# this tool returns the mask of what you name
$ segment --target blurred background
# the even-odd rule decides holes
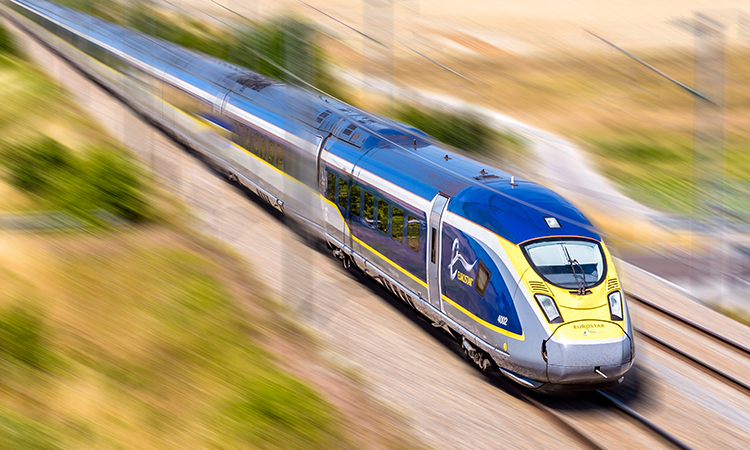
[[[341,269],[242,192],[211,182],[206,170],[125,108],[117,109],[100,93],[82,83],[60,87],[30,62],[44,51],[17,38],[11,26],[0,35],[0,158],[0,300],[0,398],[0,446],[7,448],[465,448],[467,437],[438,419],[415,418],[415,414],[443,408],[409,386],[440,384],[412,364],[434,362],[436,374],[456,364],[451,355],[436,355],[431,347],[445,345],[372,285],[339,273]],[[364,0],[248,1],[233,0],[115,1],[64,0],[59,2],[290,83],[307,87],[417,127],[465,154],[550,187],[574,203],[597,225],[634,285],[654,293],[648,282],[664,283],[684,300],[707,306],[745,324],[750,323],[750,226],[750,11],[742,1],[525,1]],[[519,446],[550,445],[550,431],[530,427],[536,437],[509,439]],[[348,342],[359,328],[379,337],[373,343]],[[74,79],[74,73],[58,62],[46,70],[56,77]],[[439,394],[466,404],[455,388]],[[461,365],[448,379],[471,377]],[[474,402],[490,387],[473,386]],[[449,417],[473,417],[462,409]],[[401,346],[400,338],[420,345]]]

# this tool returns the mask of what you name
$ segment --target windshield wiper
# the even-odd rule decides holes
[[[565,245],[562,246],[562,247],[569,264],[571,268],[571,271],[578,285],[578,295],[585,295],[586,291],[585,289],[586,285],[585,280],[585,271],[577,260],[571,258]],[[575,269],[577,265],[581,272],[581,277],[580,279]]]

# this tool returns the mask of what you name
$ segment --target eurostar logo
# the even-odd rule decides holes
[[[459,251],[459,241],[457,237],[453,242],[452,247],[452,255],[450,264],[448,266],[450,272],[451,280],[455,280],[457,276],[460,281],[469,286],[473,286],[474,279],[465,273],[464,272],[469,272],[473,270],[477,263],[477,259],[470,265]],[[455,267],[456,263],[460,263],[463,268],[463,272],[460,271]]]

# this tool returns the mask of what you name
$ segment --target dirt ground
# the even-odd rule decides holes
[[[333,0],[181,0],[174,4],[184,8],[197,8],[216,15],[232,15],[228,10],[250,17],[272,15],[291,10],[308,17],[354,46],[361,45],[365,38],[350,29],[347,25],[387,43],[396,43],[395,47],[407,46],[417,50],[429,48],[444,53],[462,52],[466,54],[491,52],[532,53],[561,49],[602,48],[607,47],[584,31],[591,30],[632,47],[683,47],[692,45],[693,37],[686,24],[698,13],[702,13],[723,24],[726,28],[728,39],[750,43],[750,4],[741,0],[694,0],[690,1],[668,0],[630,0],[626,2],[611,0],[561,0],[553,2],[541,0],[515,1],[473,0],[466,2],[443,0],[367,0],[363,1]]]

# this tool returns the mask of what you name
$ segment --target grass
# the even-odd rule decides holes
[[[61,448],[57,441],[54,430],[49,429],[46,425],[10,411],[3,409],[0,409],[0,447],[9,449],[42,450],[60,450]]]
[[[708,305],[713,309],[730,318],[738,322],[750,327],[750,310],[741,308],[734,307],[730,307],[715,303]]]
[[[335,448],[334,438],[341,439],[335,409],[306,384],[279,369],[272,354],[265,350],[254,337],[271,326],[272,311],[265,311],[266,317],[247,317],[239,307],[240,301],[252,301],[260,293],[237,276],[249,276],[239,271],[227,272],[227,268],[194,250],[190,242],[168,233],[151,239],[125,238],[113,245],[111,238],[90,240],[79,251],[70,251],[54,264],[59,270],[56,290],[62,295],[54,309],[65,312],[66,319],[58,321],[57,335],[64,336],[63,348],[75,348],[73,352],[61,352],[69,362],[68,379],[91,378],[99,381],[96,395],[101,402],[119,405],[80,420],[112,426],[117,434],[143,430],[137,447],[162,448],[236,448],[242,446],[253,448],[274,448],[282,442],[308,441]],[[246,288],[242,300],[229,291],[221,280],[228,278]],[[263,422],[274,430],[274,434],[262,435],[252,428]],[[85,289],[91,291],[87,299],[80,299],[74,294]],[[316,424],[316,430],[308,430],[305,424]]]
[[[511,151],[520,151],[524,146],[523,138],[511,132],[502,133],[491,128],[485,124],[478,118],[469,114],[460,114],[452,112],[407,105],[401,105],[395,109],[395,118],[405,123],[421,130],[438,140],[453,147],[472,153],[484,155],[493,155],[499,158],[503,158]]]
[[[142,175],[132,160],[125,154],[103,147],[88,149],[80,156],[53,139],[46,138],[41,140],[8,147],[0,150],[0,164],[4,165],[8,173],[7,178],[13,186],[33,197],[42,209],[65,211],[84,220],[88,223],[102,226],[107,224],[100,215],[105,214],[134,223],[146,221],[151,214],[151,207],[147,202]]]
[[[124,448],[249,448],[266,449],[349,448],[339,412],[308,384],[279,368],[275,355],[260,345],[261,336],[284,328],[284,319],[257,299],[264,294],[237,260],[215,251],[208,251],[189,237],[165,230],[147,230],[103,236],[61,236],[40,241],[27,237],[25,247],[36,255],[35,270],[44,273],[45,285],[38,285],[29,275],[0,259],[0,269],[13,295],[0,294],[0,328],[2,367],[0,401],[32,414],[3,416],[0,410],[0,421],[22,420],[38,431],[40,445],[23,448],[98,448],[91,443],[120,445]],[[251,302],[257,306],[252,318],[239,305]],[[13,438],[0,434],[0,443]],[[231,291],[226,285],[242,287]]]
[[[7,101],[0,110],[0,190],[5,194],[0,202],[0,211],[21,212],[32,210],[64,211],[94,226],[107,226],[107,217],[114,217],[134,223],[150,220],[165,220],[165,215],[156,216],[151,204],[164,194],[154,189],[145,173],[141,172],[128,153],[103,134],[99,128],[88,119],[62,90],[28,63],[16,57],[0,54],[4,64],[0,64],[0,93]]]
[[[750,187],[750,162],[749,157],[750,143],[733,136],[726,141],[724,154],[715,149],[713,154],[697,153],[689,133],[661,133],[644,130],[617,136],[587,138],[590,150],[603,173],[620,185],[629,196],[647,205],[688,216],[730,215],[737,219],[746,220],[750,218],[750,200],[747,194]]]
[[[29,107],[20,109],[13,102],[0,103],[0,117],[5,117],[0,174],[1,210],[8,211],[54,207],[76,212],[107,207],[132,221],[129,227],[118,229],[93,229],[94,233],[0,233],[0,447],[31,449],[209,449],[232,448],[265,449],[350,449],[358,446],[382,448],[380,442],[393,442],[398,449],[421,446],[401,426],[379,426],[391,417],[362,390],[339,375],[316,353],[314,338],[293,321],[293,315],[268,294],[257,278],[238,257],[186,226],[173,197],[155,188],[122,148],[113,143],[70,102],[68,95],[21,59],[0,55],[5,64],[0,64],[0,88]],[[279,348],[292,348],[301,374],[315,373],[315,382],[291,373]],[[362,400],[344,414],[334,402],[351,394]]]

